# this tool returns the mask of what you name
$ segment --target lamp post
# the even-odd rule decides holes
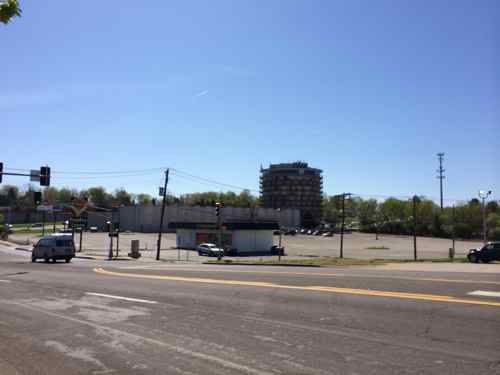
[[[482,200],[482,214],[483,234],[483,243],[486,244],[487,240],[487,234],[486,215],[486,207],[485,202],[489,195],[491,195],[492,191],[490,190],[488,191],[480,190],[478,194],[480,199]]]

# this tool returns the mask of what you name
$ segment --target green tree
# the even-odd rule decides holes
[[[66,204],[66,205],[71,203],[71,199],[73,195],[73,192],[68,188],[61,188],[58,193],[58,196],[57,201],[62,204]]]
[[[7,0],[0,3],[0,22],[6,24],[14,17],[20,17],[22,12],[19,6],[19,2],[16,0]]]
[[[114,200],[118,202],[121,205],[128,206],[132,205],[132,200],[133,202],[132,196],[131,194],[127,192],[124,188],[120,188],[115,191],[114,196]]]
[[[377,212],[378,204],[375,199],[370,199],[368,200],[362,200],[359,204],[359,210],[358,215],[359,221],[361,226],[366,226],[374,224],[377,220]]]
[[[43,200],[51,204],[55,204],[58,203],[59,199],[59,190],[55,187],[48,187],[44,189],[43,194]]]
[[[0,193],[0,206],[5,206],[16,207],[19,203],[19,190],[16,186],[10,185],[5,185],[1,188]]]
[[[143,205],[150,204],[152,200],[152,199],[151,195],[144,193],[140,193],[135,196],[135,200],[138,205]]]
[[[88,194],[90,202],[96,207],[109,208],[111,207],[111,199],[112,197],[106,191],[104,187],[99,186],[97,187],[93,187],[89,189],[88,190]]]

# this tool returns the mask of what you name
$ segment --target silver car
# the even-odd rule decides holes
[[[32,262],[36,262],[37,259],[44,259],[45,262],[61,260],[65,260],[66,263],[70,262],[75,255],[75,246],[71,235],[63,234],[55,234],[42,237],[34,247],[32,251]]]
[[[197,246],[197,248],[198,253],[201,257],[203,255],[217,257],[225,255],[223,249],[219,249],[215,244],[207,243],[203,243]]]

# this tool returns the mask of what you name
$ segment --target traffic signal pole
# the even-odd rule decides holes
[[[159,261],[160,259],[161,240],[163,228],[163,224],[165,211],[166,200],[167,188],[169,176],[169,169],[167,169],[165,173],[165,178],[163,194],[162,208],[161,211],[160,224],[157,243],[157,249],[156,260]]]
[[[20,173],[4,172],[3,169],[4,166],[2,162],[0,162],[0,183],[2,182],[3,176],[21,176],[25,177],[38,178],[39,176],[40,186],[50,186],[50,167],[46,166],[44,166],[40,167],[40,173],[36,175],[28,174],[24,173]]]

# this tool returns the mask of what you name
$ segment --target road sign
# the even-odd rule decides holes
[[[40,171],[38,170],[30,170],[30,181],[37,182],[41,181],[40,180]]]
[[[159,187],[159,196],[162,197],[165,195],[165,189],[163,187]]]
[[[72,201],[72,204],[71,209],[73,210],[74,216],[79,217],[87,208],[88,204],[88,200],[86,199],[76,199]]]

